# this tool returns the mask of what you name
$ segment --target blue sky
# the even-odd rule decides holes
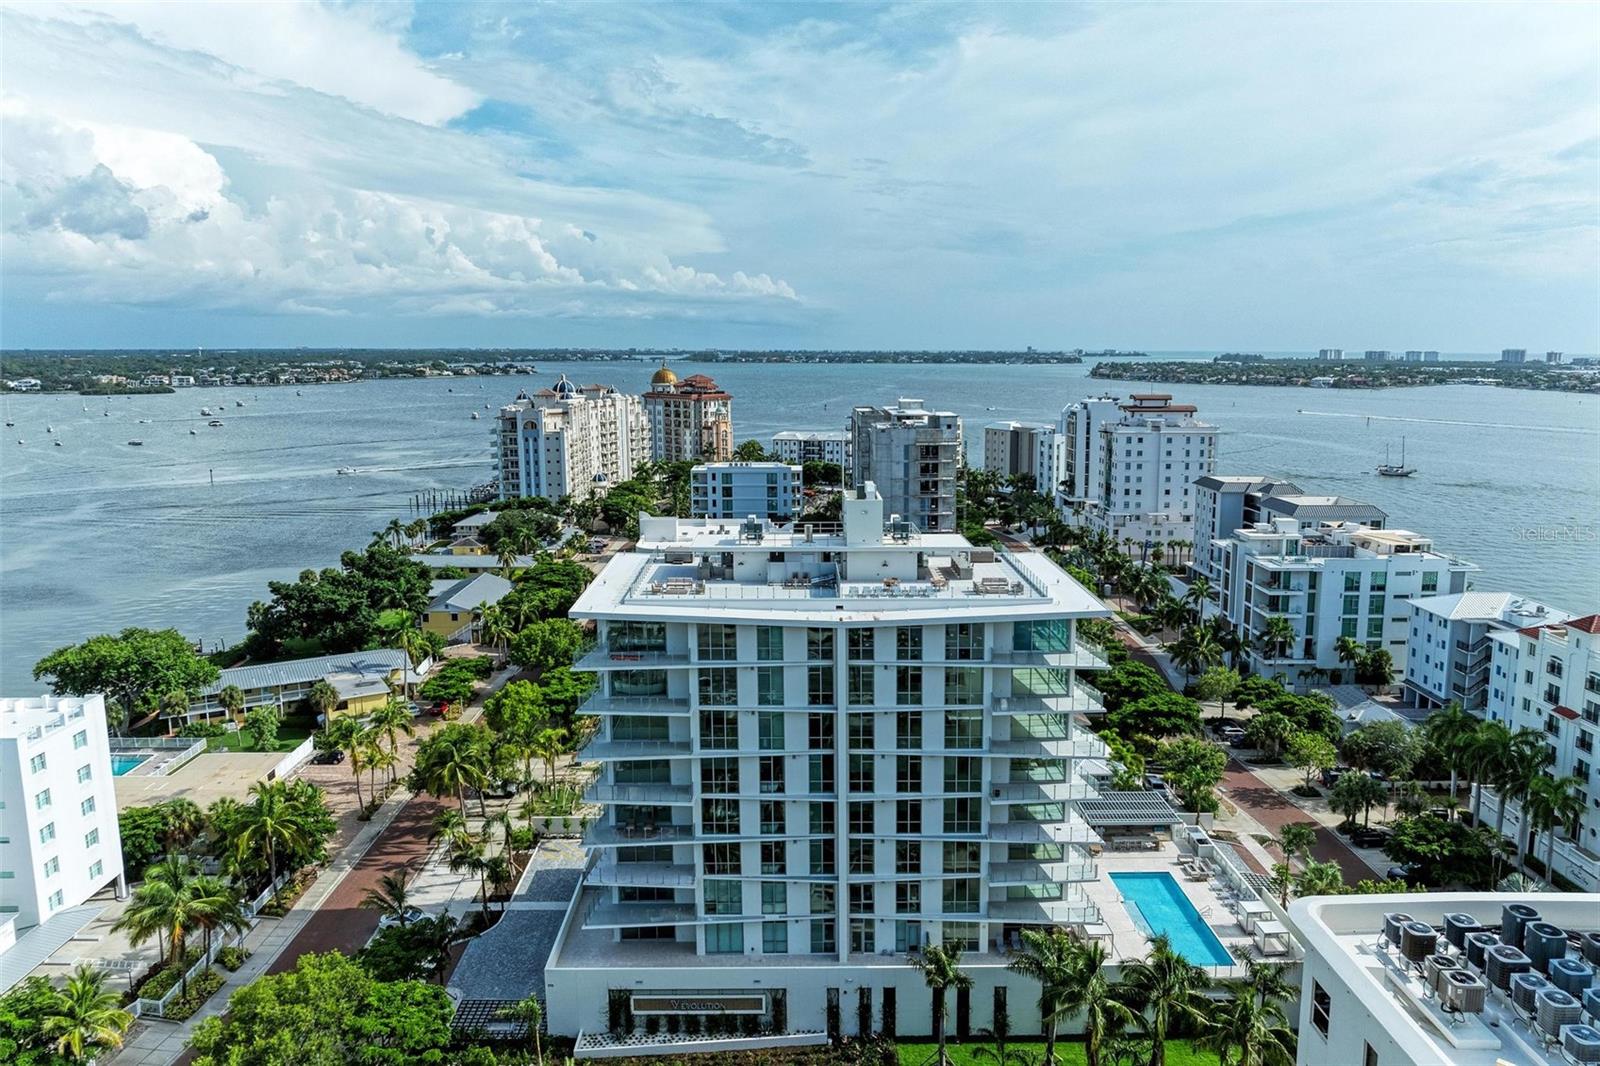
[[[1371,5],[241,4],[102,3],[1,6],[0,343],[7,347],[304,345],[1309,348],[1600,349],[1600,9],[1593,5]]]

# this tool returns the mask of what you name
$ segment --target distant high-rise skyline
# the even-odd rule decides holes
[[[88,2],[0,9],[4,37],[0,343],[6,347],[483,346],[644,345],[831,348],[1100,347],[1313,351],[1340,338],[1415,338],[1441,351],[1495,351],[1515,342],[1569,352],[1600,352],[1600,206],[1599,9],[1592,5],[586,5],[230,5],[225,20],[196,5]]]

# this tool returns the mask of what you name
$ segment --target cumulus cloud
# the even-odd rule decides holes
[[[57,228],[90,238],[113,237],[136,240],[146,237],[151,229],[147,212],[131,200],[132,189],[120,181],[106,165],[98,162],[89,174],[64,181],[52,192],[40,200],[29,213],[29,224],[34,228]]]

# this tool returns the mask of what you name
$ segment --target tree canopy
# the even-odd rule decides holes
[[[162,697],[177,691],[191,696],[218,679],[219,671],[213,663],[197,654],[192,644],[175,629],[155,630],[131,627],[116,635],[101,634],[78,644],[57,649],[34,664],[34,679],[48,678],[53,694],[79,696],[103,692],[114,705],[107,710],[114,722],[148,709]]]
[[[247,617],[251,633],[247,643],[250,656],[260,659],[280,658],[285,654],[334,654],[382,646],[393,638],[380,618],[387,611],[398,610],[411,617],[421,613],[428,605],[431,577],[426,567],[387,543],[375,542],[362,552],[346,551],[340,557],[340,567],[303,571],[294,582],[269,581],[270,601],[251,604]]]
[[[1156,738],[1198,734],[1201,728],[1200,710],[1194,700],[1169,690],[1122,703],[1106,715],[1106,725],[1126,740],[1141,735]]]
[[[191,1043],[198,1053],[195,1066],[402,1066],[412,1063],[444,1063],[454,1005],[443,988],[416,980],[378,981],[357,963],[337,952],[302,955],[293,971],[259,978],[231,995],[226,1016],[207,1018],[196,1030]]]
[[[1455,820],[1447,820],[1431,815],[1423,815],[1415,818],[1403,819],[1394,825],[1392,834],[1384,846],[1385,853],[1396,863],[1410,867],[1408,880],[1439,888],[1452,885],[1478,886],[1484,883],[1494,853],[1486,830],[1477,830]]]

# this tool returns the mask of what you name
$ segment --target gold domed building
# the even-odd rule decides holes
[[[652,376],[649,390],[641,397],[651,425],[652,457],[662,460],[729,461],[732,457],[731,396],[704,374],[693,374],[681,380],[664,360]]]
[[[668,367],[663,357],[661,365],[651,378],[651,388],[657,388],[675,386],[679,379],[675,372]]]

